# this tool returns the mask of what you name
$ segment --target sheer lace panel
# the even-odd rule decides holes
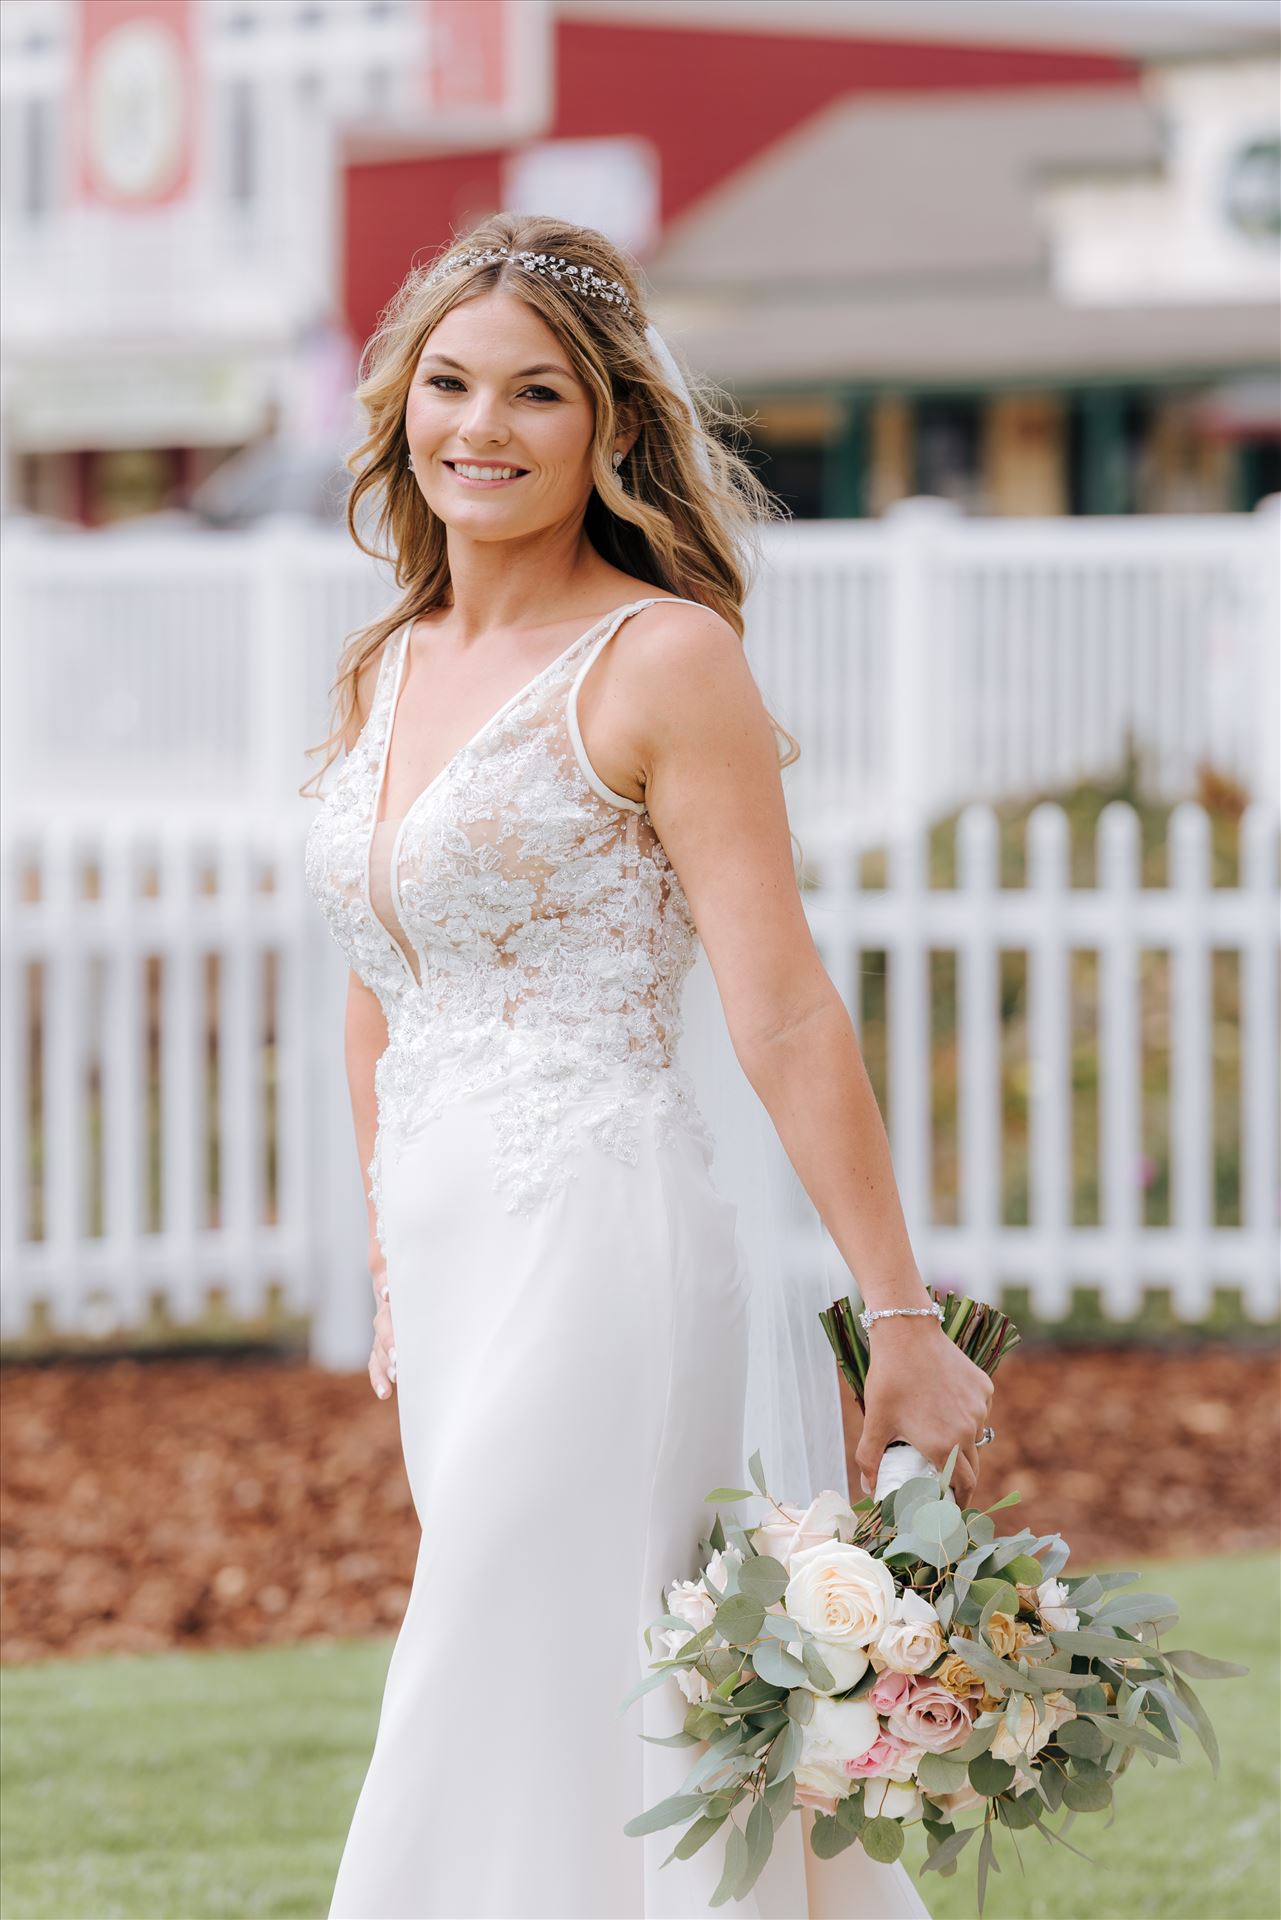
[[[589,764],[570,702],[585,671],[629,614],[653,603],[658,595],[619,609],[581,636],[487,723],[414,801],[399,822],[374,824],[395,690],[402,675],[408,628],[386,648],[365,730],[312,824],[305,857],[308,882],[350,964],[385,1007],[390,1041],[374,1072],[380,1125],[368,1174],[382,1238],[379,1170],[383,1146],[404,1141],[453,1102],[502,1082],[496,1121],[495,1186],[510,1211],[531,1209],[562,1188],[572,1173],[571,1140],[581,1134],[623,1159],[636,1159],[642,1126],[683,1127],[711,1146],[684,1073],[675,1064],[683,983],[695,956],[697,935],[685,895],[642,804],[612,794]]]

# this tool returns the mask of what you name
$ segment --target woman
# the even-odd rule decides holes
[[[346,1045],[357,1138],[369,1175],[375,1392],[396,1392],[403,1450],[422,1535],[412,1592],[388,1670],[378,1735],[333,1892],[332,1920],[397,1916],[688,1916],[708,1911],[725,1837],[663,1867],[675,1836],[625,1837],[623,1824],[680,1780],[684,1755],[637,1737],[639,1715],[618,1710],[648,1657],[640,1637],[670,1580],[687,1575],[712,1517],[701,1498],[741,1456],[748,1291],[732,1207],[712,1182],[712,1143],[677,1051],[681,984],[704,943],[737,1057],[870,1306],[912,1310],[879,1322],[859,1468],[870,1485],[884,1444],[902,1434],[939,1465],[958,1442],[957,1490],[971,1494],[991,1383],[941,1333],[911,1254],[882,1127],[849,1020],[812,944],[796,884],[774,735],[742,650],[743,550],[768,501],[746,464],[706,431],[644,309],[634,271],[599,232],[545,219],[498,215],[405,282],[372,342],[359,395],[369,418],[348,509],[352,535],[367,495],[395,559],[401,600],[353,642],[340,668],[342,768],[308,836],[307,877],[351,966]],[[906,1874],[851,1852],[819,1863],[801,1845],[798,1813],[741,1913],[872,1917],[925,1913]],[[680,1727],[676,1686],[644,1697],[646,1733]]]

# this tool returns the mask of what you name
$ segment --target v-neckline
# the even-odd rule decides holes
[[[611,619],[643,602],[634,600],[608,612],[581,633],[521,686],[454,752],[433,777],[409,802],[398,824],[389,855],[389,882],[392,910],[403,929],[397,878],[400,850],[406,824],[418,807],[467,753],[555,668]],[[386,784],[392,740],[414,620],[412,616],[401,630],[400,647],[384,730],[373,800],[370,827],[364,850],[363,886],[366,906],[400,959],[413,986],[422,987],[397,937],[387,928],[373,909],[371,871],[373,850],[379,827],[386,824],[378,819]]]

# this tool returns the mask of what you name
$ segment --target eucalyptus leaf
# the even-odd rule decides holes
[[[811,1850],[819,1860],[834,1857],[856,1841],[857,1835],[841,1825],[835,1816],[816,1813],[810,1837]]]
[[[1068,1780],[1063,1789],[1063,1804],[1075,1812],[1096,1812],[1106,1810],[1112,1803],[1112,1789],[1106,1781],[1074,1778]]]
[[[1095,1624],[1115,1626],[1178,1620],[1178,1604],[1167,1595],[1138,1593],[1133,1595],[1122,1595],[1095,1610],[1093,1617]]]
[[[704,1805],[703,1797],[696,1793],[679,1793],[670,1796],[628,1821],[623,1829],[624,1835],[641,1836],[677,1823],[702,1812]]]
[[[1142,1650],[1138,1642],[1108,1635],[1101,1632],[1083,1629],[1049,1629],[1054,1645],[1078,1653],[1109,1659],[1136,1657]]]
[[[687,1794],[716,1773],[738,1752],[742,1744],[740,1732],[737,1726],[713,1742],[688,1771],[681,1784],[680,1793]]]
[[[926,1791],[947,1793],[958,1790],[964,1786],[968,1777],[966,1763],[947,1754],[927,1752],[923,1754],[917,1768],[917,1777],[921,1785]]]
[[[789,1691],[786,1700],[786,1711],[789,1717],[801,1725],[808,1724],[813,1717],[815,1696],[807,1688],[801,1687]]]
[[[759,1555],[743,1562],[739,1569],[739,1590],[766,1608],[781,1599],[788,1585],[789,1576],[786,1568],[773,1557]]]
[[[768,1783],[764,1790],[764,1798],[768,1806],[776,1830],[780,1827],[794,1806],[795,1781],[793,1774],[789,1773]]]
[[[794,1720],[789,1720],[788,1724],[779,1734],[771,1747],[765,1770],[767,1784],[791,1776],[800,1757],[803,1745],[803,1732],[800,1724]]]
[[[834,1687],[835,1679],[830,1669],[823,1660],[814,1641],[807,1636],[802,1645],[802,1663],[812,1686],[820,1691],[828,1691]]]
[[[739,1592],[722,1601],[716,1610],[714,1622],[718,1634],[733,1645],[745,1648],[755,1641],[761,1632],[764,1610],[761,1604],[745,1592]]]
[[[688,1859],[702,1847],[722,1825],[727,1816],[723,1813],[715,1816],[704,1814],[686,1831],[668,1858]]]
[[[764,1496],[768,1497],[768,1490],[766,1484],[759,1450],[753,1453],[748,1462],[749,1472],[759,1492]]]
[[[717,1487],[704,1496],[704,1504],[712,1505],[733,1504],[752,1497],[752,1490],[727,1487]]]
[[[878,1816],[865,1822],[858,1836],[869,1858],[883,1864],[891,1864],[900,1858],[904,1848],[904,1832],[899,1820]]]
[[[721,1905],[732,1896],[745,1868],[747,1860],[747,1845],[745,1835],[735,1822],[731,1821],[726,1841],[722,1876],[708,1903],[713,1907]]]
[[[1058,1746],[1068,1753],[1092,1759],[1099,1759],[1108,1748],[1109,1742],[1102,1729],[1089,1719],[1079,1717],[1068,1721],[1057,1729],[1054,1738]]]
[[[837,1802],[836,1817],[842,1826],[852,1832],[858,1833],[866,1823],[864,1784],[860,1781],[850,1793]]]
[[[977,1826],[955,1831],[939,1845],[930,1849],[920,1871],[941,1871],[954,1864],[965,1847],[979,1830]]]
[[[1194,1729],[1210,1763],[1213,1777],[1218,1778],[1220,1756],[1216,1734],[1205,1708],[1189,1683],[1181,1674],[1175,1672],[1172,1677],[1172,1683],[1177,1693],[1194,1717]]]
[[[1002,1795],[995,1801],[998,1817],[1003,1824],[1014,1830],[1022,1830],[1036,1823],[1036,1816],[1033,1806],[1029,1803],[1036,1799],[1034,1790],[1023,1795],[1012,1797]]]
[[[658,1736],[642,1733],[638,1737],[650,1743],[672,1748],[686,1747],[693,1744],[698,1744],[696,1736],[685,1731],[667,1736]]]
[[[1178,1758],[1177,1750],[1172,1748],[1169,1742],[1148,1727],[1141,1725],[1127,1725],[1110,1715],[1089,1715],[1094,1724],[1099,1725],[1110,1740],[1124,1745],[1140,1747],[1174,1759]]]
[[[804,1664],[787,1652],[780,1643],[772,1639],[762,1639],[752,1648],[750,1658],[759,1677],[774,1685],[790,1689],[806,1683],[808,1678]]]
[[[758,1798],[749,1812],[746,1825],[747,1862],[735,1890],[735,1899],[742,1900],[754,1884],[769,1858],[774,1838],[774,1827],[769,1808],[763,1798]]]
[[[989,1797],[1002,1793],[1009,1787],[1015,1776],[1015,1769],[1010,1763],[996,1758],[991,1753],[982,1753],[969,1763],[969,1781],[977,1792]]]
[[[1249,1674],[1250,1670],[1248,1666],[1211,1657],[1193,1650],[1180,1648],[1165,1651],[1162,1658],[1192,1678],[1220,1678],[1244,1676]]]

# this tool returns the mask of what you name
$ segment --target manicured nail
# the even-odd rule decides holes
[[[389,1286],[385,1283],[380,1290],[380,1297],[385,1300],[389,1299]]]

